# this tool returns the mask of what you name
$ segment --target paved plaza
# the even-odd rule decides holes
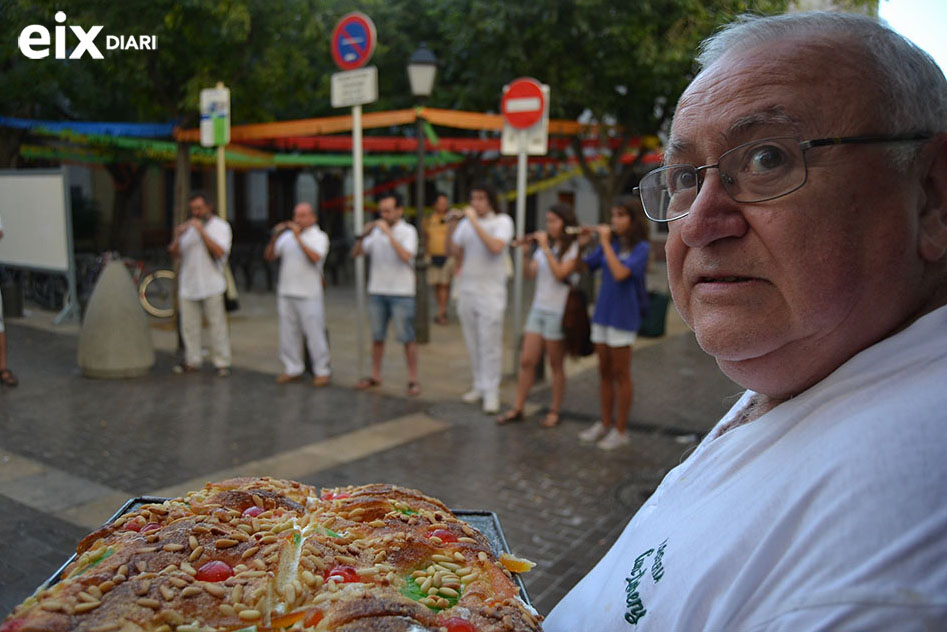
[[[63,563],[83,535],[100,524],[129,498],[141,495],[169,496],[200,487],[205,481],[239,475],[271,475],[327,486],[385,481],[417,488],[458,509],[481,509],[496,512],[513,552],[539,563],[524,579],[534,605],[543,615],[601,556],[663,475],[683,458],[741,390],[721,374],[673,312],[664,338],[641,341],[633,355],[635,402],[631,416],[632,446],[609,454],[578,442],[577,433],[598,417],[598,381],[594,357],[568,362],[569,384],[559,427],[547,431],[537,424],[549,400],[548,384],[539,382],[531,398],[526,422],[499,427],[476,407],[460,403],[459,396],[470,386],[467,357],[456,318],[444,327],[432,325],[432,342],[420,349],[422,397],[408,398],[402,348],[388,344],[382,386],[367,393],[353,389],[356,379],[367,372],[367,356],[359,368],[353,289],[343,285],[326,291],[334,382],[320,390],[305,382],[277,385],[275,296],[264,293],[243,293],[241,310],[231,316],[234,368],[231,378],[217,378],[209,368],[197,375],[172,376],[177,335],[167,323],[151,323],[158,362],[148,376],[126,380],[91,380],[80,375],[76,362],[78,325],[51,325],[53,314],[33,309],[7,322],[11,366],[19,375],[21,386],[0,392],[0,616],[4,615]],[[512,402],[512,376],[503,383],[504,403]]]

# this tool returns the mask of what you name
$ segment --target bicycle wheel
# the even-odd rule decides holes
[[[144,277],[139,286],[139,301],[147,313],[157,318],[168,318],[174,315],[174,304],[175,276],[174,270],[161,269],[153,272]]]

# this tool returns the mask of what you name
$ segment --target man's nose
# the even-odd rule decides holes
[[[710,244],[719,239],[742,236],[746,232],[748,225],[742,211],[741,205],[733,200],[725,190],[718,169],[714,169],[703,172],[703,182],[686,216],[671,223],[680,231],[681,238],[688,247],[702,247]]]

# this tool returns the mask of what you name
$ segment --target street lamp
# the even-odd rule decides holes
[[[417,255],[415,259],[416,283],[416,296],[415,325],[416,341],[421,344],[429,343],[428,295],[426,247],[423,225],[424,191],[424,143],[423,120],[419,115],[416,120],[417,128],[416,132],[417,142],[416,211],[415,220],[419,238]],[[407,69],[412,94],[420,100],[431,95],[437,69],[437,58],[422,42],[409,59]]]

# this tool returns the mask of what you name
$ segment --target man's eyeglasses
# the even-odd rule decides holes
[[[807,181],[806,151],[812,148],[832,145],[912,142],[930,139],[930,134],[919,133],[907,135],[846,137],[817,139],[800,142],[796,137],[777,137],[755,140],[735,147],[720,155],[716,164],[697,166],[686,164],[669,165],[652,171],[643,177],[633,193],[640,197],[646,215],[655,222],[668,222],[687,215],[704,181],[706,170],[717,169],[724,189],[735,202],[754,203],[772,200],[789,194],[801,188]]]

